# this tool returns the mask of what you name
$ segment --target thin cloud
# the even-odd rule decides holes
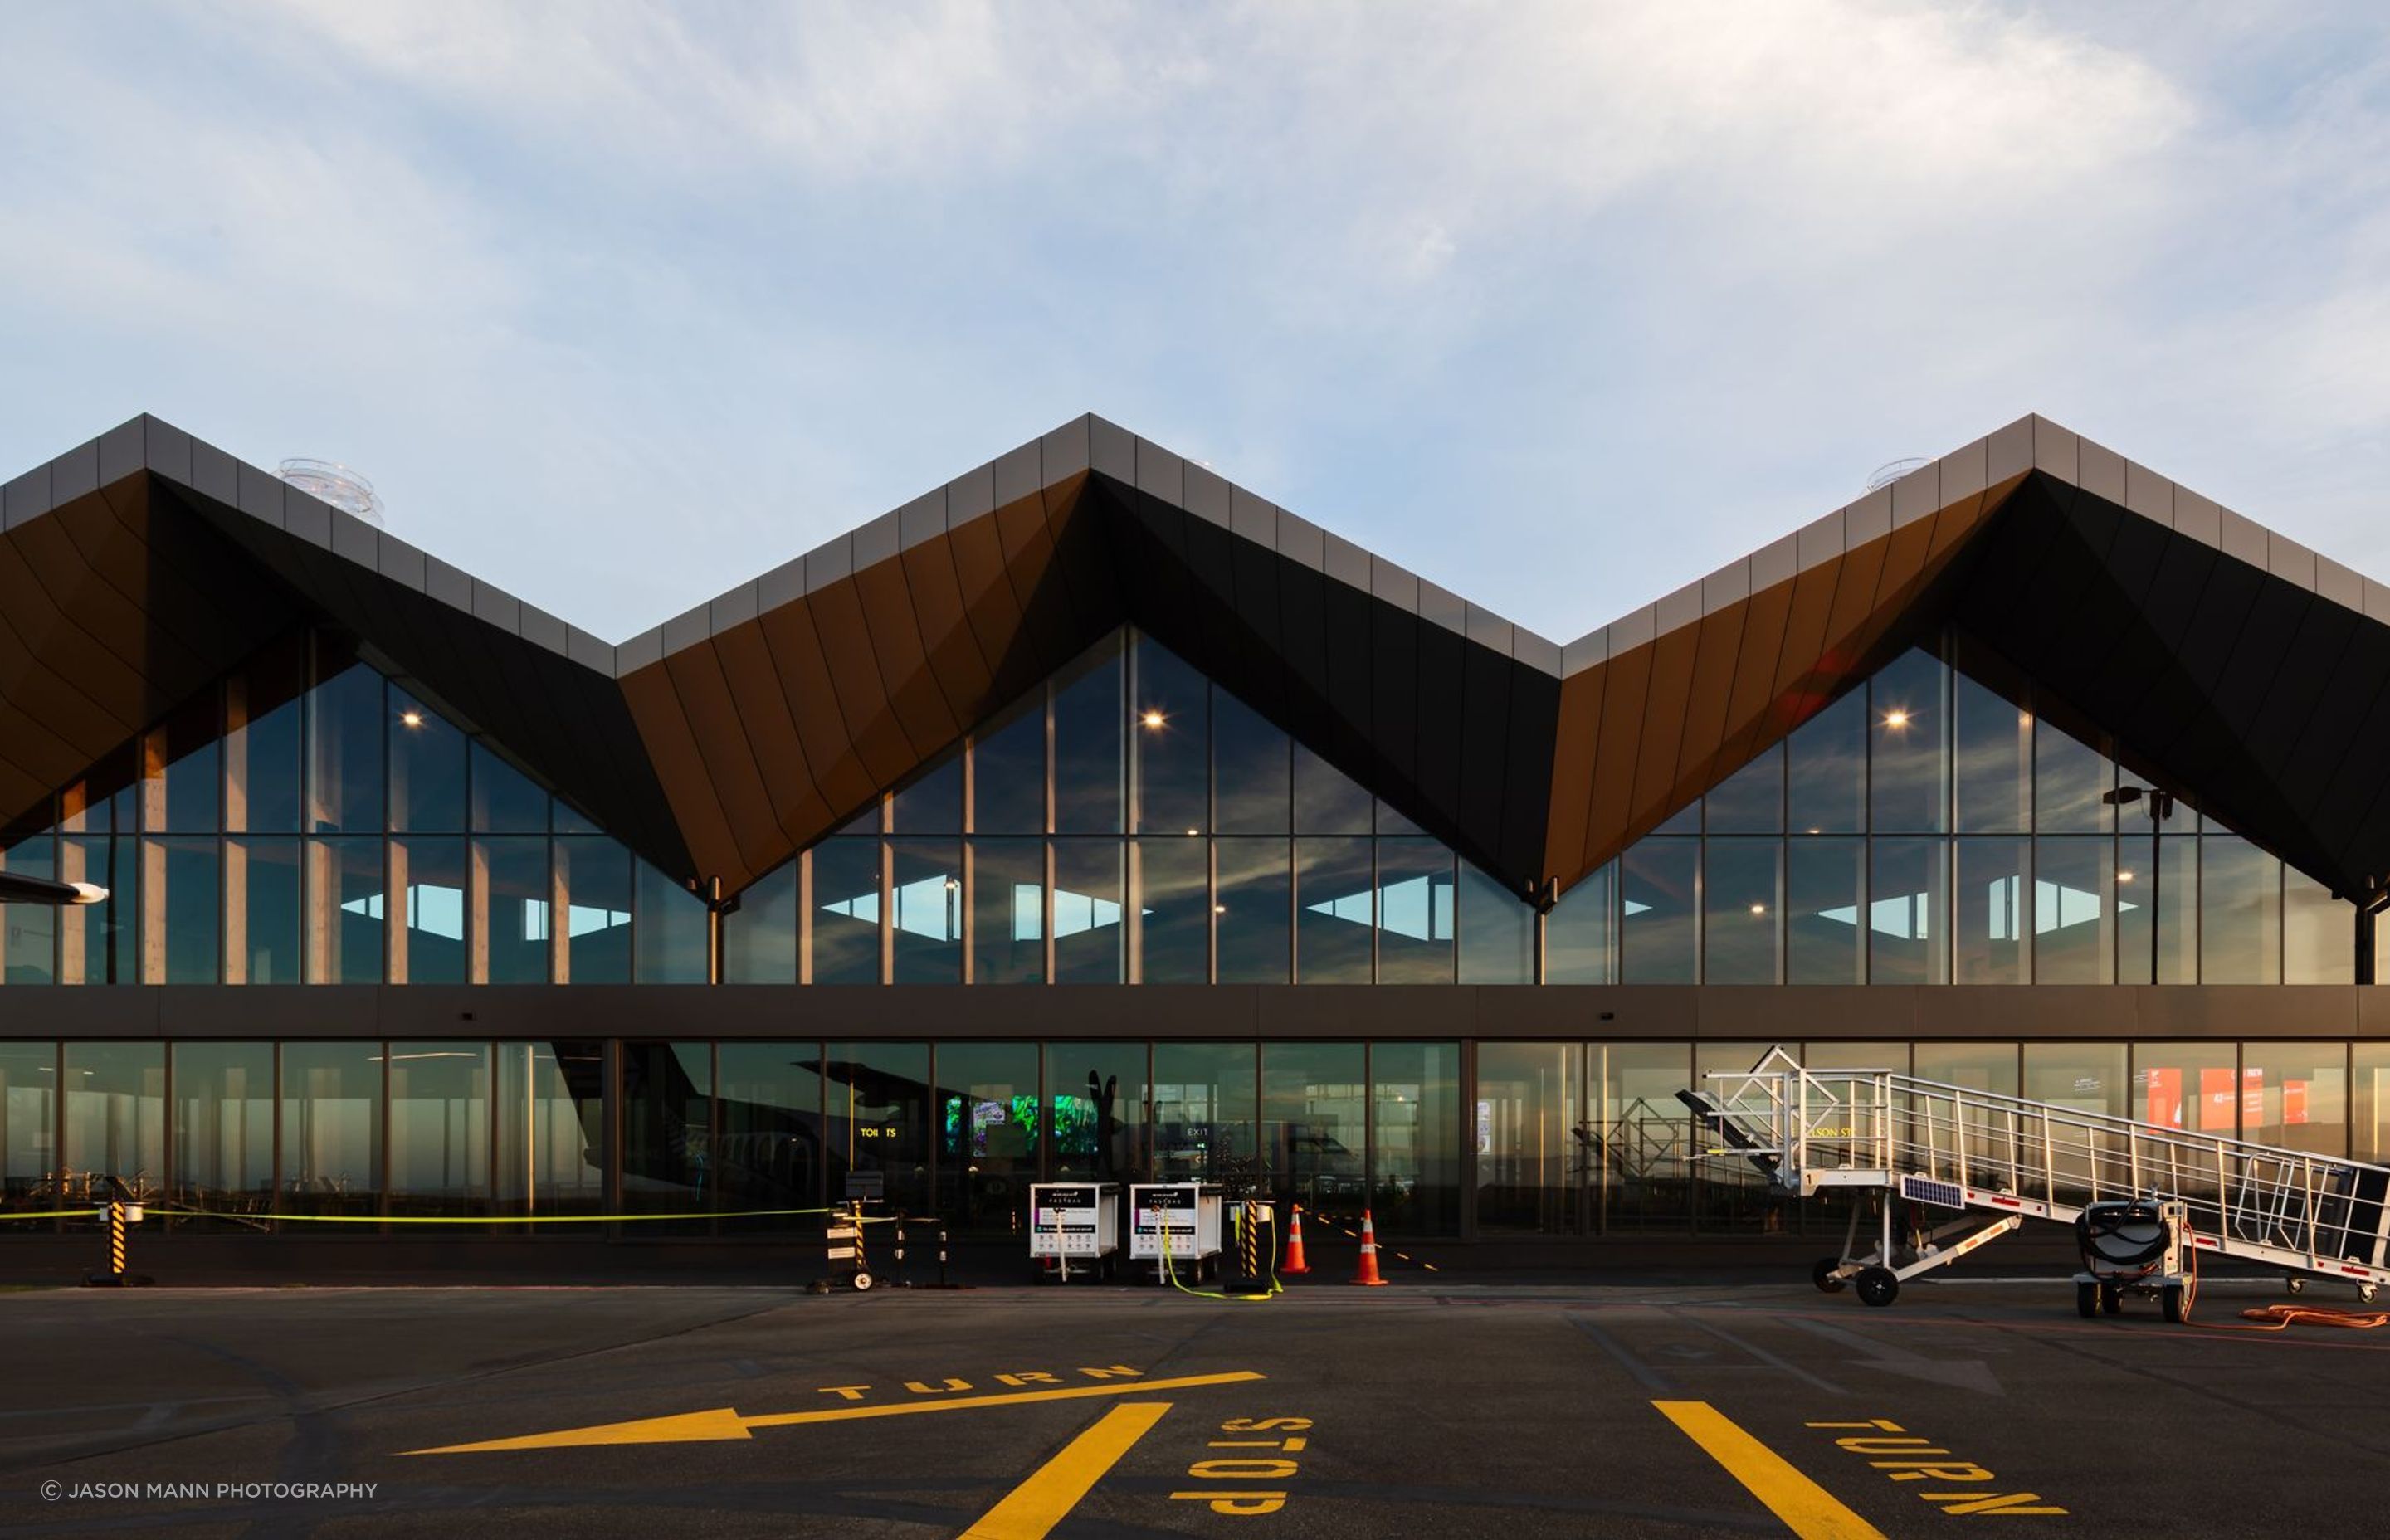
[[[1851,0],[1619,5],[845,6],[269,3],[168,8],[0,7],[0,50],[20,63],[0,121],[0,331],[23,366],[0,377],[0,458],[27,465],[140,408],[158,410],[254,459],[332,452],[369,469],[407,535],[603,635],[634,632],[1084,409],[1100,410],[1555,637],[1594,626],[1848,498],[1872,465],[1948,448],[2026,410],[2042,410],[2357,565],[2390,571],[2378,510],[2390,379],[2390,83],[2380,19],[2362,6],[2047,9]]]

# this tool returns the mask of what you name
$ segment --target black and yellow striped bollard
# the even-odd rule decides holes
[[[86,1276],[86,1286],[104,1287],[134,1287],[149,1285],[153,1280],[146,1276],[132,1275],[128,1268],[127,1226],[143,1216],[141,1208],[118,1200],[109,1201],[99,1213],[107,1224],[108,1266],[107,1272]]]

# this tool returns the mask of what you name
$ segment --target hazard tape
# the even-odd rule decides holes
[[[845,1213],[842,1209],[814,1208],[657,1213],[543,1215],[367,1215],[219,1212],[151,1203],[144,1205],[150,1215],[170,1218],[213,1218],[241,1222],[277,1221],[298,1223],[382,1225],[528,1225],[626,1223],[820,1215]],[[36,1213],[0,1213],[0,1220],[27,1220],[69,1217],[104,1217],[104,1206]],[[896,1223],[897,1216],[864,1218],[866,1224]]]
[[[1325,1222],[1329,1227],[1349,1238],[1360,1239],[1359,1231],[1346,1226],[1358,1221],[1350,1217],[1332,1214],[1315,1214],[1314,1218]],[[1436,1264],[1414,1258],[1405,1252],[1394,1250],[1387,1243],[1380,1242],[1379,1251],[1430,1272],[1442,1271]]]

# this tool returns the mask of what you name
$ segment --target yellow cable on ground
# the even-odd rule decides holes
[[[2296,1323],[2367,1330],[2390,1325],[2390,1310],[2369,1310],[2300,1303],[2279,1303],[2241,1311],[2242,1318],[2266,1324],[2243,1327],[2201,1322],[2214,1329],[2263,1332],[2281,1331]]]
[[[1157,1226],[1163,1277],[1179,1291],[1193,1297],[1236,1303],[1264,1303],[1284,1291],[1277,1272],[1277,1234],[1275,1225],[1275,1203],[1270,1208],[1271,1216],[1267,1222],[1270,1232],[1270,1287],[1266,1292],[1255,1294],[1233,1294],[1223,1291],[1208,1291],[1190,1289],[1176,1279],[1171,1262],[1170,1233],[1165,1224]]]

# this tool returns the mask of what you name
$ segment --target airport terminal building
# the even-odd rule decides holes
[[[615,1235],[803,1233],[803,1217],[722,1218],[839,1200],[856,1173],[897,1206],[982,1234],[1017,1228],[1030,1180],[1074,1175],[1244,1180],[1408,1237],[1774,1234],[1817,1224],[1703,1147],[1676,1093],[1784,1041],[1821,1066],[1876,1067],[2179,1127],[2381,1161],[2390,1133],[2390,998],[2373,989],[2390,867],[2390,590],[2041,418],[2016,421],[1574,643],[1551,643],[1099,418],[1083,417],[624,644],[610,645],[154,418],[141,417],[6,482],[0,507],[0,871],[107,887],[97,905],[0,907],[0,1212],[62,1208],[118,1181],[191,1230],[306,1229],[304,1216],[487,1218],[489,1235],[531,1235],[526,1216],[690,1214]]]

